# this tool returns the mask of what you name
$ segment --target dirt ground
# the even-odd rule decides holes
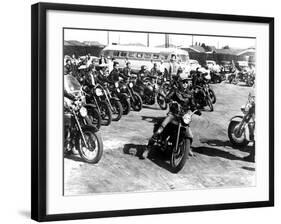
[[[214,112],[202,111],[202,116],[193,116],[193,120],[191,125],[194,136],[192,147],[195,156],[188,159],[184,167],[177,175],[170,172],[169,162],[161,152],[154,151],[150,157],[144,160],[139,158],[142,152],[152,134],[154,122],[160,117],[164,117],[167,112],[159,109],[158,105],[146,106],[139,112],[132,112],[117,122],[112,122],[110,126],[102,126],[101,131],[104,144],[104,152],[99,164],[89,164],[82,162],[79,156],[64,157],[64,195],[77,195],[97,193],[153,191],[180,190],[226,187],[251,186],[255,186],[255,164],[253,159],[246,159],[254,149],[251,145],[244,148],[234,149],[228,140],[227,129],[229,121],[232,116],[241,114],[240,108],[246,101],[250,88],[242,85],[234,85],[226,83],[212,85],[217,97],[217,102],[214,106]]]

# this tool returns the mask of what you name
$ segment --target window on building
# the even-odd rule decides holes
[[[143,53],[137,53],[136,56],[138,58],[142,58],[143,57]]]
[[[128,55],[128,57],[132,58],[136,57],[136,53],[134,52],[129,52]]]
[[[117,57],[118,55],[119,57],[119,51],[114,51],[113,54],[113,56]]]

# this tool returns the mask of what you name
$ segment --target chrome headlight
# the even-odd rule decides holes
[[[97,96],[102,96],[103,94],[102,90],[99,88],[98,87],[95,91]]]
[[[189,123],[190,125],[191,119],[191,115],[187,113],[182,117],[184,118],[182,118],[184,123],[188,125]]]
[[[119,87],[119,83],[117,82],[114,83],[114,84],[117,89]]]
[[[87,115],[87,109],[85,107],[81,107],[79,111],[81,116],[84,117],[88,116]]]
[[[129,85],[130,89],[131,88],[133,87],[133,83],[130,82]]]
[[[241,110],[244,114],[248,112],[251,106],[251,104],[247,103],[246,105],[242,105],[241,108]]]

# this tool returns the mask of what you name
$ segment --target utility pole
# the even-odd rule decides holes
[[[194,43],[194,36],[192,34],[192,47]]]
[[[150,39],[149,34],[148,32],[147,35],[147,47],[149,47],[150,43],[149,42],[149,37]]]
[[[169,48],[169,34],[165,34],[165,48]]]
[[[107,31],[107,45],[109,45],[109,31]]]

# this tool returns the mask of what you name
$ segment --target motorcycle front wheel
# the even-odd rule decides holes
[[[158,104],[162,110],[166,110],[168,105],[167,104],[165,98],[165,96],[163,94],[159,93],[158,92],[157,98],[157,102]]]
[[[208,102],[206,102],[208,107],[209,107],[211,112],[214,110],[211,98],[208,96],[206,100]]]
[[[173,174],[174,173],[178,173],[184,166],[186,162],[191,145],[191,140],[189,139],[183,139],[183,140],[179,142],[178,149],[173,148],[171,157],[170,162]]]
[[[85,162],[94,164],[98,162],[101,158],[103,153],[103,143],[100,134],[96,132],[95,131],[92,126],[85,126],[81,128],[83,129],[82,130],[87,146],[85,145],[81,134],[79,136],[76,142],[76,147],[78,150],[80,156]]]
[[[102,121],[101,115],[97,109],[98,108],[92,107],[87,107],[88,113],[89,122],[88,125],[93,125],[99,130],[101,126],[101,119]]]
[[[138,112],[139,111],[142,109],[142,100],[139,94],[135,92],[133,94],[134,101],[132,98],[131,107],[132,105],[133,110]]]
[[[112,115],[112,121],[119,121],[121,118],[123,113],[123,109],[122,105],[119,100],[114,99],[110,99],[110,102],[113,108]]]
[[[211,89],[209,89],[209,94],[213,105],[214,104],[216,103],[216,96],[213,90]]]
[[[123,109],[123,115],[125,115],[129,114],[130,110],[131,110],[131,106],[130,99],[126,97],[122,97],[121,99],[120,97],[120,101]]]
[[[111,124],[112,118],[112,113],[109,106],[107,102],[102,101],[100,104],[100,108],[102,121],[102,125],[103,125],[107,126]]]
[[[231,143],[235,146],[240,146],[238,147],[246,146],[248,143],[248,139],[247,141],[245,131],[242,132],[241,136],[237,136],[237,130],[241,122],[232,120],[229,124],[228,129],[228,136]]]

